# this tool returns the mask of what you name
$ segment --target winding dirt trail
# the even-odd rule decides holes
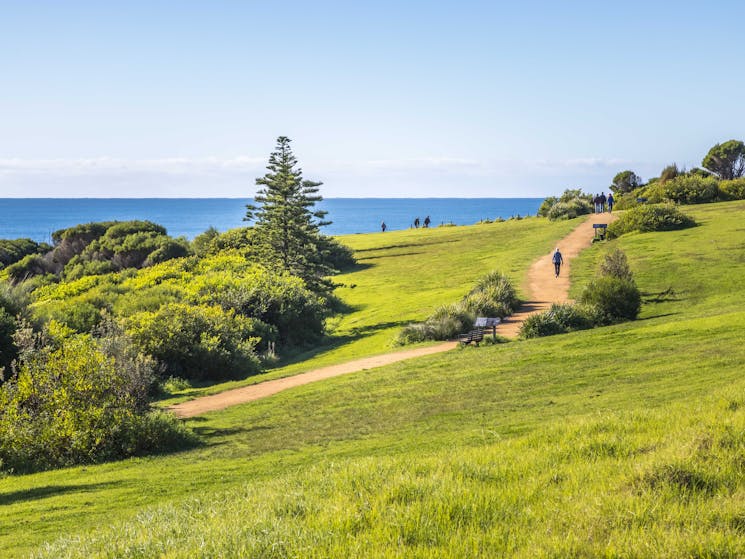
[[[449,351],[458,345],[451,341],[433,346],[395,352],[356,360],[313,370],[293,376],[272,380],[203,397],[177,404],[168,408],[180,418],[192,417],[270,396],[287,389],[332,377],[382,366],[417,357]],[[564,260],[560,277],[555,279],[551,258],[555,247],[551,247],[551,251],[532,265],[528,274],[528,294],[531,299],[497,328],[497,334],[511,338],[517,337],[522,322],[531,314],[548,309],[553,302],[566,302],[568,298],[571,261],[585,248],[590,246],[594,234],[593,223],[608,223],[616,217],[609,214],[594,214],[558,243]]]
[[[593,225],[597,223],[609,223],[616,219],[616,215],[605,213],[600,214],[593,214],[557,244],[562,254],[564,263],[561,268],[560,276],[556,278],[554,274],[554,267],[552,260],[553,253],[556,247],[551,247],[550,252],[532,264],[528,273],[527,289],[530,300],[526,301],[517,311],[498,326],[497,333],[508,338],[517,337],[522,324],[529,315],[549,309],[552,303],[563,303],[569,301],[568,296],[570,285],[569,278],[572,260],[584,249],[591,245],[594,235]]]

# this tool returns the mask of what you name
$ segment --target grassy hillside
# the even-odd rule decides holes
[[[577,282],[589,277],[604,250],[620,245],[627,253],[646,301],[641,321],[550,338],[456,351],[308,385],[262,400],[189,421],[206,441],[201,448],[181,454],[0,479],[0,554],[14,557],[35,548],[39,557],[150,556],[454,557],[475,556],[739,557],[745,555],[745,366],[745,286],[745,230],[741,225],[744,202],[689,208],[702,225],[685,231],[628,236],[586,251],[573,269]],[[381,302],[396,298],[393,281],[403,273],[409,290],[417,289],[411,274],[385,268],[407,260],[391,255],[367,269],[370,291],[377,285]],[[517,235],[553,226],[537,221],[504,225],[515,228],[509,246],[529,245],[535,241]],[[376,317],[339,324],[348,330],[398,320],[393,306]],[[374,295],[365,295],[361,281],[344,299],[371,312]],[[432,266],[430,290],[447,281],[451,274]],[[415,314],[416,293],[404,292],[400,311]],[[430,249],[422,242],[413,246],[387,249],[422,253],[422,261]],[[456,251],[443,251],[439,259],[479,260]],[[363,248],[372,236],[357,239]]]
[[[183,399],[289,375],[319,367],[395,350],[391,344],[401,327],[411,322],[424,320],[437,306],[454,302],[464,296],[479,277],[495,269],[509,275],[519,287],[532,260],[550,251],[558,239],[568,233],[580,220],[549,223],[546,219],[534,219],[460,227],[444,227],[386,232],[382,234],[350,235],[339,238],[355,250],[358,264],[354,270],[335,277],[334,281],[342,286],[335,291],[347,306],[347,311],[328,322],[330,334],[322,345],[304,353],[287,356],[278,366],[266,374],[204,388],[188,389],[163,404],[169,404]]]

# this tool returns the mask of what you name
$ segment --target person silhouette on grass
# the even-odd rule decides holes
[[[560,269],[563,262],[563,258],[558,247],[557,247],[552,259],[555,267],[555,277],[558,278],[560,273]]]

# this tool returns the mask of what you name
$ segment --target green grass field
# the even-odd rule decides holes
[[[626,236],[583,252],[573,269],[574,292],[588,279],[605,251],[620,245],[627,253],[646,303],[637,322],[548,338],[460,350],[331,379],[189,421],[205,442],[200,448],[177,454],[0,479],[0,554],[4,557],[369,557],[744,557],[745,553],[745,288],[745,202],[685,208],[702,224],[686,231]],[[545,252],[575,224],[530,221],[418,232],[351,237],[361,261],[360,269],[343,277],[342,298],[354,309],[335,326],[335,334],[347,340],[309,359],[309,366],[384,351],[399,323],[425,316],[433,306],[459,298],[479,275],[496,267],[521,280],[532,259]],[[289,374],[301,367],[299,363],[274,374]]]
[[[165,405],[206,394],[286,376],[324,366],[397,350],[391,345],[401,327],[411,322],[424,320],[437,306],[455,302],[466,294],[478,278],[495,269],[507,274],[519,286],[530,264],[555,246],[556,240],[567,234],[579,221],[550,223],[545,220],[532,218],[522,220],[462,227],[446,227],[393,231],[382,234],[354,235],[339,237],[343,242],[355,249],[358,262],[356,269],[335,277],[334,281],[342,286],[335,291],[348,307],[348,311],[329,320],[329,335],[322,345],[312,350],[288,356],[267,373],[246,379],[185,390],[164,401]]]

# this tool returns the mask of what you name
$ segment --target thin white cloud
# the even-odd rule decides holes
[[[149,159],[124,159],[108,157],[65,159],[30,159],[10,158],[0,159],[0,174],[45,174],[60,175],[103,174],[127,172],[146,172],[173,174],[214,172],[219,171],[253,171],[262,168],[267,158],[262,157],[236,156],[227,158],[211,157],[189,158],[178,157]]]
[[[650,177],[649,164],[614,158],[585,157],[550,160],[487,159],[481,160],[443,156],[413,158],[356,160],[319,160],[303,162],[306,177],[324,182],[323,195],[330,197],[361,196],[479,196],[539,196],[560,192],[565,188],[578,186],[589,189],[606,188],[616,172],[628,168]],[[72,196],[157,197],[250,196],[256,191],[255,178],[265,174],[266,157],[240,155],[229,157],[176,157],[145,159],[129,159],[110,157],[67,159],[30,159],[10,158],[0,159],[0,196],[21,197],[32,196],[43,197]]]

